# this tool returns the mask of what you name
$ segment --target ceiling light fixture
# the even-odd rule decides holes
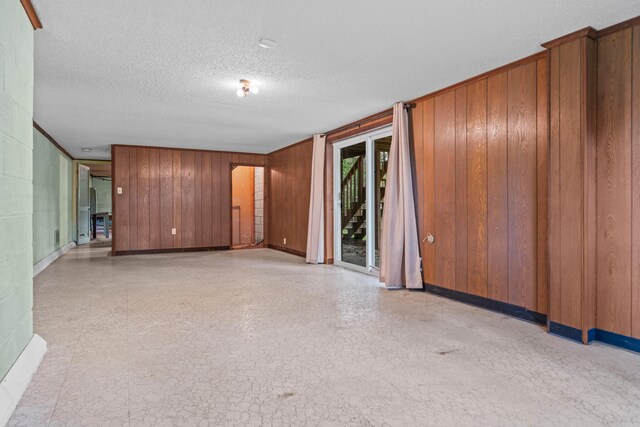
[[[263,48],[268,49],[272,49],[276,47],[277,46],[277,42],[276,41],[264,38],[263,38],[259,41],[258,45]]]
[[[93,150],[90,148],[82,148],[82,151],[85,152],[90,152]]]
[[[246,97],[248,93],[256,94],[259,92],[259,88],[257,86],[251,85],[251,84],[250,80],[242,79],[238,82],[240,82],[240,87],[237,91],[236,93],[238,97]]]

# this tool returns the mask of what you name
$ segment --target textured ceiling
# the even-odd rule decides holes
[[[35,120],[74,156],[88,157],[79,150],[83,147],[93,148],[90,158],[109,158],[109,144],[153,145],[266,153],[390,107],[394,101],[411,99],[541,50],[539,44],[589,25],[599,29],[640,14],[640,0],[491,0],[477,1],[409,0],[401,1],[379,0],[264,1],[170,0],[33,0],[44,28],[36,32]],[[260,94],[242,99],[235,95],[237,81],[245,77],[260,86]],[[277,40],[278,46],[270,51],[257,46],[262,37]]]

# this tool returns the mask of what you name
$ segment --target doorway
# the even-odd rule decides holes
[[[381,231],[389,151],[391,143],[391,127],[382,129],[334,144],[334,217],[334,262],[339,265],[367,272],[376,271],[380,266],[379,246]]]
[[[105,161],[80,160],[75,161],[77,172],[74,180],[77,192],[75,201],[76,239],[78,245],[90,243],[92,247],[110,247],[112,239],[112,179],[111,162]]]
[[[233,249],[263,247],[264,243],[264,167],[233,165],[231,180],[232,186],[231,221],[232,227],[231,240]]]

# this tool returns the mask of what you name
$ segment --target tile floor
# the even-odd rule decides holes
[[[587,347],[548,335],[540,326],[423,293],[382,290],[373,278],[332,266],[306,266],[301,258],[267,249],[192,254],[107,257],[108,249],[86,247],[74,249],[35,278],[34,330],[46,339],[50,349],[9,424],[13,426],[66,425],[434,425],[640,425],[640,355],[599,344]]]

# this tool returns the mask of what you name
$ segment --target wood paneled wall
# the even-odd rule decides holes
[[[597,198],[597,328],[633,337],[640,338],[640,26],[636,25],[599,37],[597,44]]]
[[[230,246],[231,228],[231,164],[265,166],[266,156],[250,154],[114,145],[112,149],[113,171],[113,219],[114,233],[113,254],[141,251],[176,250],[199,248],[224,248]],[[117,194],[117,187],[122,187],[122,194]],[[172,235],[172,228],[176,228],[176,234]]]
[[[595,84],[595,43],[590,33],[586,32],[583,36],[550,47],[550,190],[549,207],[550,229],[550,321],[582,330],[583,340],[587,340],[588,331],[594,327],[595,285],[595,134],[594,126],[595,108],[594,92]]]
[[[306,255],[306,249],[311,179],[311,168],[313,141],[308,140],[267,155],[267,183],[269,194],[267,203],[270,219],[268,223],[268,237],[267,241],[270,247],[280,249],[300,255]]]
[[[435,244],[421,242],[424,282],[508,303],[542,313],[547,313],[548,272],[547,263],[548,122],[548,64],[546,55],[537,55],[521,63],[419,101],[412,113],[414,154],[416,163],[417,204],[420,240],[430,233],[435,236]]]

